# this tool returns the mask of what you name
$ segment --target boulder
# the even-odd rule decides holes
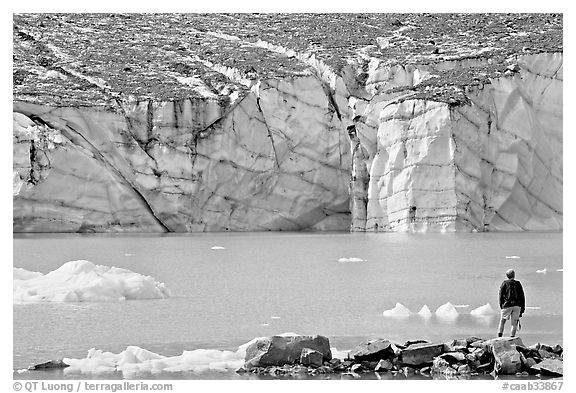
[[[522,367],[522,362],[520,353],[516,350],[515,340],[501,339],[499,340],[491,340],[491,345],[490,349],[494,357],[494,370],[496,374],[507,374],[505,375],[515,374],[521,371]]]
[[[444,359],[450,363],[451,364],[465,362],[466,360],[466,356],[464,353],[460,352],[448,352],[440,355],[440,357]]]
[[[465,364],[458,366],[457,370],[459,374],[470,374],[472,371],[469,365]]]
[[[464,350],[468,347],[468,343],[466,339],[455,339],[457,340],[453,340],[446,343],[444,343],[444,352],[451,352]]]
[[[450,363],[444,359],[440,357],[436,357],[433,361],[431,369],[432,373],[443,373],[446,369],[450,367]]]
[[[537,365],[542,375],[555,376],[563,376],[563,361],[559,359],[555,359],[549,358],[550,359],[545,359]]]
[[[428,341],[420,339],[416,339],[418,340],[410,340],[406,341],[402,347],[401,348],[403,349],[411,345],[420,344],[425,344],[429,343]]]
[[[527,358],[531,357],[540,360],[541,356],[538,350],[534,348],[530,347],[526,347],[518,345],[516,345],[516,349]]]
[[[560,356],[563,354],[563,347],[561,345],[557,344],[552,348],[552,352],[553,352]]]
[[[390,342],[390,341],[382,339],[375,339],[361,342],[359,345],[350,352],[354,359],[359,362],[364,361],[378,361],[382,359],[389,359],[395,357],[395,345]]]
[[[530,357],[525,357],[524,363],[523,364],[523,368],[528,371],[530,372],[537,373],[540,371],[539,368],[533,368],[537,365],[537,361],[534,358]]]
[[[483,341],[481,344],[481,347],[491,350],[493,343],[498,343],[507,342],[514,345],[519,345],[525,347],[520,337],[497,337],[499,338],[495,338]]]
[[[276,336],[260,338],[255,341],[246,348],[245,364],[245,368],[249,369],[254,367],[281,366],[285,364],[293,364],[301,358],[302,350],[306,348],[322,353],[323,361],[332,359],[329,341],[326,337],[317,335],[311,336]]]
[[[34,365],[29,367],[30,370],[46,369],[59,368],[64,368],[69,367],[69,364],[64,363],[63,360],[59,359],[60,360],[51,360],[47,362],[39,364]]]
[[[392,362],[388,359],[381,359],[376,366],[374,370],[375,371],[380,371],[380,372],[393,370],[394,368],[394,366]]]
[[[543,359],[552,358],[556,358],[559,356],[555,353],[541,348],[538,351],[539,356]]]
[[[304,348],[301,353],[300,362],[302,365],[314,367],[316,368],[322,366],[324,356],[323,354],[315,350],[308,348]]]
[[[430,365],[433,361],[434,357],[438,356],[443,352],[444,344],[440,343],[441,344],[413,344],[402,350],[401,357],[402,355],[402,363],[406,365],[417,366]]]

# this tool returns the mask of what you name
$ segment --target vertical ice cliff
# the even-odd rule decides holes
[[[367,169],[364,180],[354,178],[353,195],[367,193],[364,219],[363,208],[353,208],[353,222],[365,221],[365,227],[357,223],[351,229],[362,231],[425,231],[562,230],[562,56],[556,53],[520,57],[516,74],[492,80],[490,84],[468,89],[468,104],[458,105],[420,99],[384,99],[380,102],[356,105],[365,122],[356,126],[363,150],[370,153],[363,163]],[[362,166],[354,160],[354,168]]]
[[[395,15],[178,15],[27,14],[14,16],[13,223],[14,232],[101,231],[193,232],[204,231],[324,230],[380,231],[501,231],[562,229],[562,47],[556,38],[562,17],[544,14],[518,16],[482,15],[463,28],[453,22],[464,17],[456,15]],[[479,30],[485,32],[491,43],[477,38]],[[534,48],[517,49],[529,39]]]

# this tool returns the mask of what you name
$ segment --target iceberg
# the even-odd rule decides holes
[[[344,257],[338,259],[338,262],[344,263],[357,262],[364,262],[365,260],[361,258],[353,257],[348,258]]]
[[[21,268],[13,268],[13,280],[26,280],[38,277],[43,275],[42,273],[38,272],[29,271],[25,269]]]
[[[387,317],[400,318],[408,317],[411,313],[411,311],[406,307],[400,303],[396,303],[395,307],[392,309],[387,310],[383,312],[383,316]]]
[[[146,373],[193,371],[199,372],[211,370],[216,371],[225,371],[229,369],[236,369],[242,366],[244,362],[245,349],[243,354],[240,348],[235,352],[223,350],[207,349],[199,349],[191,351],[184,351],[181,355],[169,357],[163,356],[136,346],[128,346],[125,350],[117,354],[94,349],[90,349],[86,358],[80,359],[64,358],[63,361],[70,366],[64,369],[64,374],[101,374],[121,371],[123,375],[136,375]]]
[[[207,371],[221,371],[236,370],[244,365],[246,350],[250,345],[263,337],[257,337],[239,346],[236,351],[209,349],[199,349],[188,351],[183,351],[181,355],[173,356],[164,356],[137,346],[129,346],[123,351],[117,354],[100,350],[93,348],[88,351],[87,357],[82,359],[64,358],[63,362],[70,366],[64,369],[64,375],[90,374],[91,375],[121,372],[124,377],[146,374],[155,374],[163,372],[177,372],[188,371],[200,373]],[[348,351],[339,351],[335,348],[331,349],[343,358]],[[291,332],[279,334],[279,336],[295,336],[298,334]]]
[[[545,267],[544,269],[538,270],[536,270],[536,273],[546,274],[547,273],[547,269]]]
[[[19,268],[13,268],[13,302],[96,302],[119,301],[137,299],[157,299],[168,298],[170,294],[164,283],[158,282],[152,277],[133,272],[127,269],[98,265],[86,260],[78,260],[65,263],[59,268],[44,275],[38,272],[32,272]]]
[[[432,314],[428,306],[426,305],[424,305],[417,314],[426,319],[430,318],[432,315]]]
[[[476,308],[470,311],[470,314],[473,316],[482,317],[487,316],[491,316],[495,314],[496,314],[496,312],[489,303],[488,303],[484,305]]]
[[[457,318],[459,314],[455,307],[449,302],[448,302],[438,307],[438,308],[435,313],[438,318],[445,320],[454,320]]]

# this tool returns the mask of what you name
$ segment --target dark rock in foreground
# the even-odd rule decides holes
[[[245,368],[273,366],[282,366],[286,364],[294,364],[301,359],[303,350],[313,350],[318,352],[324,356],[322,360],[329,361],[332,357],[329,344],[329,340],[325,337],[316,335],[314,336],[275,336],[259,339],[248,347],[246,351],[245,364]]]
[[[402,362],[407,365],[416,366],[424,366],[429,365],[433,362],[433,358],[443,353],[444,343],[439,344],[414,344],[407,347],[406,349],[402,350]]]
[[[236,372],[292,377],[305,374],[311,375],[338,373],[343,377],[358,379],[364,373],[389,373],[409,378],[443,377],[447,379],[464,378],[482,374],[527,376],[531,374],[537,377],[563,377],[563,348],[559,345],[552,347],[542,344],[526,348],[520,338],[503,337],[485,340],[474,337],[454,340],[444,343],[429,343],[421,340],[409,342],[404,345],[395,344],[385,339],[375,339],[363,341],[349,353],[346,359],[331,358],[330,346],[327,338],[322,336],[294,336],[286,337],[275,336],[260,339],[249,346],[246,353],[245,366]]]
[[[52,369],[57,368],[65,368],[70,366],[62,361],[64,360],[59,359],[57,360],[51,360],[47,362],[35,365],[29,367],[29,370]]]
[[[388,340],[377,339],[375,340],[370,340],[364,341],[351,351],[351,356],[357,361],[377,361],[383,359],[393,358],[398,348]]]

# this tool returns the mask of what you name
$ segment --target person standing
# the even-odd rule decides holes
[[[501,317],[498,330],[498,337],[502,337],[505,324],[507,319],[510,319],[511,323],[511,337],[515,337],[520,317],[522,317],[525,310],[525,297],[523,288],[520,282],[515,279],[515,273],[513,269],[509,269],[506,273],[507,279],[502,282],[499,292],[499,303],[501,310]]]

